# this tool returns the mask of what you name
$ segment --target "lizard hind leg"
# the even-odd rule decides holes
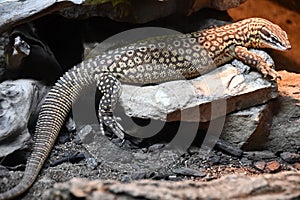
[[[100,98],[98,114],[100,127],[100,131],[104,134],[105,134],[103,127],[103,125],[104,125],[110,129],[117,137],[123,140],[124,138],[124,133],[123,129],[119,123],[116,120],[113,114],[113,111],[115,107],[121,93],[121,83],[112,75],[108,73],[102,73],[97,78],[97,85],[99,90],[102,95],[102,97]]]

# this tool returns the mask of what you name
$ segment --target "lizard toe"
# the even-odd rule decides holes
[[[115,135],[120,139],[123,140],[125,136],[124,130],[122,126],[118,123],[113,115],[104,115],[102,119],[103,122],[105,126],[109,128],[111,132]]]

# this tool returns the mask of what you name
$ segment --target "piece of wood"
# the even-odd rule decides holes
[[[142,180],[129,183],[122,183],[115,181],[109,181],[97,180],[89,181],[79,178],[75,178],[67,182],[55,184],[53,188],[45,192],[42,199],[48,200],[56,198],[57,199],[72,199],[74,196],[78,198],[89,199],[93,200],[100,199],[121,199],[125,200],[134,199],[162,199],[166,200],[197,199],[260,199],[268,200],[279,199],[295,199],[300,197],[300,172],[282,172],[275,174],[267,174],[251,177],[241,174],[227,175],[219,179],[208,182],[188,181],[177,182],[165,181]]]
[[[15,81],[5,81],[0,84],[0,157],[4,157],[12,153],[17,150],[27,147],[28,143],[31,139],[31,136],[28,130],[29,124],[33,122],[37,116],[37,112],[39,111],[39,106],[41,101],[47,93],[49,88],[37,81],[31,80],[20,79]]]

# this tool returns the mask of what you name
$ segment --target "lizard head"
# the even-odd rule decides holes
[[[285,31],[277,25],[265,19],[259,18],[252,18],[251,22],[250,22],[248,28],[249,26],[250,31],[254,31],[256,40],[257,42],[257,46],[260,48],[269,48],[277,50],[284,51],[291,49],[291,45],[288,39],[288,37]]]

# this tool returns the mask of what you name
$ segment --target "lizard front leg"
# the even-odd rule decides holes
[[[264,77],[270,76],[271,78],[272,76],[272,80],[276,80],[277,78],[281,79],[280,75],[274,70],[272,65],[267,63],[261,56],[253,52],[248,51],[248,49],[244,47],[240,46],[236,46],[235,48],[234,46],[234,57],[235,57],[240,60],[244,63],[254,68],[255,68],[264,75]]]
[[[123,139],[124,139],[124,134],[123,129],[120,124],[116,122],[115,118],[113,115],[113,110],[115,107],[119,97],[121,93],[121,83],[112,75],[108,73],[101,73],[97,78],[97,82],[98,88],[102,95],[99,104],[98,116],[99,116],[100,131],[104,134],[103,124],[109,128],[118,138]]]

